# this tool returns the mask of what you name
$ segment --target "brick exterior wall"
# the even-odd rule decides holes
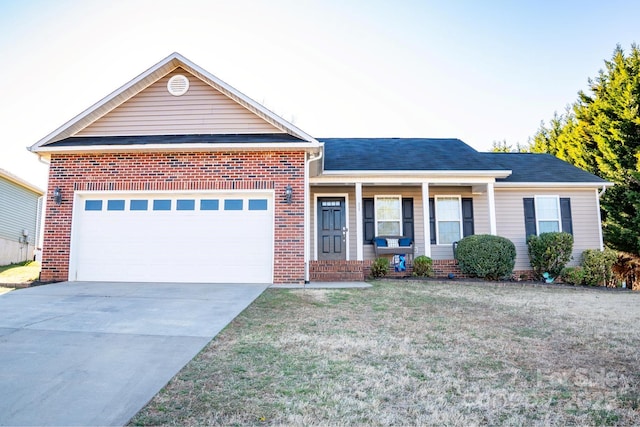
[[[206,152],[172,153],[55,154],[51,156],[42,261],[41,280],[45,282],[68,280],[72,207],[75,191],[121,191],[242,190],[273,189],[275,193],[274,266],[274,283],[304,283],[304,152],[271,151],[267,152]],[[62,205],[57,206],[52,201],[53,191],[57,186],[61,189],[63,197]],[[287,184],[293,187],[293,199],[291,204],[286,203],[283,195]]]

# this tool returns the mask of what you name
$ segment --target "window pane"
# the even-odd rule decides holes
[[[101,211],[102,209],[102,200],[86,200],[85,203],[85,210],[88,211]]]
[[[536,204],[538,219],[545,220],[559,220],[558,197],[537,197],[536,200]]]
[[[153,203],[153,210],[156,211],[167,211],[171,210],[171,200],[154,200]]]
[[[382,222],[378,222],[378,235],[385,235],[396,236],[400,235],[400,221],[384,221]]]
[[[219,208],[219,201],[216,199],[204,199],[200,201],[200,210],[218,210]]]
[[[249,210],[267,210],[268,208],[267,200],[265,199],[250,199],[249,202]]]
[[[539,233],[554,232],[559,232],[559,222],[557,221],[539,221]]]
[[[401,217],[401,207],[400,198],[394,198],[378,198],[375,200],[376,206],[376,218],[378,221],[391,220],[399,220]]]
[[[460,199],[456,198],[437,198],[437,209],[436,218],[440,221],[460,221]]]
[[[195,208],[195,200],[191,199],[184,199],[182,200],[177,200],[177,204],[176,209],[179,210],[194,210]]]
[[[243,210],[243,200],[239,199],[226,199],[228,200],[224,200],[224,210]]]
[[[460,241],[460,222],[456,221],[454,222],[439,222],[439,244],[450,244],[456,241]]]
[[[146,211],[148,208],[148,201],[146,200],[131,200],[130,203],[130,210],[133,211]]]
[[[108,200],[107,203],[107,210],[112,211],[124,211],[125,204],[125,200]]]

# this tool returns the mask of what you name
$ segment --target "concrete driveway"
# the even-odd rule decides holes
[[[224,327],[266,289],[268,285],[69,282],[18,290],[0,296],[0,425],[124,425],[188,362]]]

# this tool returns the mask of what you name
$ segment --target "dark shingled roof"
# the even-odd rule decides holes
[[[498,171],[511,170],[512,174],[506,178],[497,180],[497,182],[556,182],[605,183],[606,181],[553,156],[548,154],[520,153],[480,153],[459,139],[395,138],[317,138],[325,144],[324,161],[325,170],[330,171],[436,171],[489,170]]]
[[[571,182],[594,183],[604,183],[608,181],[576,167],[560,159],[549,154],[527,153],[478,153],[483,157],[487,159],[492,163],[512,170],[512,175],[506,178],[499,179],[495,182]]]
[[[360,170],[380,171],[429,170],[439,171],[448,170],[500,170],[509,169],[493,163],[487,158],[483,157],[474,149],[458,139],[396,138],[317,138],[325,144],[324,161],[325,170],[355,171]]]
[[[105,145],[109,146],[118,145],[153,144],[207,143],[211,144],[222,143],[269,143],[306,142],[306,141],[285,133],[281,133],[269,134],[205,134],[183,135],[152,135],[130,136],[110,136],[88,137],[70,137],[62,140],[47,144],[46,147],[88,146]]]

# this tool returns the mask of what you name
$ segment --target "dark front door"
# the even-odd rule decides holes
[[[345,218],[345,198],[318,198],[318,256],[319,260],[342,260],[346,259],[346,231],[347,233]]]

